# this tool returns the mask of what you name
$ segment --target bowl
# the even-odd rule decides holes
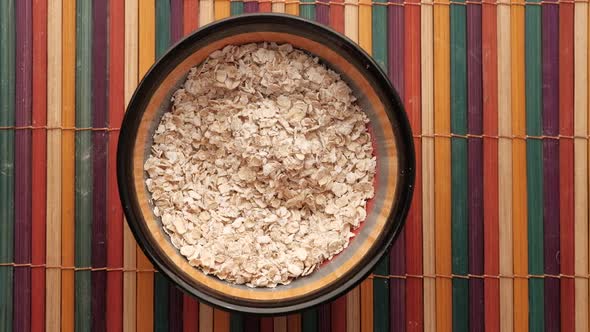
[[[138,86],[130,102],[121,128],[117,157],[117,171],[119,191],[127,221],[138,243],[158,271],[162,273],[187,292],[210,304],[227,310],[261,314],[281,314],[302,310],[336,298],[363,280],[387,251],[403,226],[411,200],[414,181],[414,151],[411,131],[401,100],[385,74],[375,62],[351,40],[326,27],[301,18],[279,14],[254,14],[239,16],[215,22],[202,28],[176,44],[152,67]],[[150,153],[153,134],[163,114],[171,108],[170,96],[183,83],[190,68],[199,64],[211,53],[226,46],[264,41],[291,44],[316,56],[328,67],[338,72],[351,88],[359,103],[370,119],[369,129],[372,135],[377,164],[374,198],[367,203],[367,217],[346,249],[325,263],[311,275],[297,279],[288,285],[280,285],[274,288],[250,288],[244,285],[236,285],[205,274],[190,264],[171,243],[161,226],[161,221],[153,214],[149,193],[146,187],[143,165]]]

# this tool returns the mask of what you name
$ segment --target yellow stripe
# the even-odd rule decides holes
[[[360,292],[359,285],[350,291],[346,296],[346,328],[347,332],[356,332],[360,331],[360,317],[359,313],[360,309]],[[369,281],[373,281],[369,279]]]
[[[499,240],[500,274],[505,275],[513,275],[512,220],[512,141],[507,138],[499,138],[498,144],[499,204]],[[498,135],[503,136],[512,134],[511,111],[511,68],[510,35],[511,29],[510,6],[497,6],[498,18],[498,93],[499,97],[498,114]],[[500,309],[501,331],[512,331],[514,327],[513,306],[513,281],[509,278],[501,278],[500,283]],[[509,3],[509,0],[499,0],[503,3]]]
[[[359,20],[358,27],[359,33],[358,31],[359,44],[368,54],[372,54],[372,11],[371,0],[359,0],[359,3],[368,5],[359,6],[358,13]]]
[[[288,317],[284,316],[273,317],[273,331],[276,332],[287,332],[287,318]]]
[[[47,131],[47,193],[46,238],[46,263],[50,265],[59,266],[61,262],[61,133],[57,131]],[[47,60],[47,125],[51,127],[61,126],[62,78],[62,0],[48,1]],[[61,273],[59,269],[46,269],[46,331],[60,331],[60,321]]]
[[[75,200],[75,131],[62,131],[62,241],[61,246],[62,266],[75,266],[75,229],[74,222]],[[62,12],[63,21],[62,26],[63,31],[62,50],[63,54],[62,83],[62,125],[66,127],[75,127],[75,112],[76,90],[75,86],[76,64],[76,0],[64,0]],[[74,331],[75,315],[74,270],[62,270],[61,313],[61,331]]]
[[[213,0],[200,0],[199,3],[199,27],[203,26],[212,22],[213,22],[214,18],[214,7]]]
[[[299,4],[297,3],[290,3],[285,5],[285,12],[288,14],[295,15],[299,15]]]
[[[138,82],[138,0],[125,0],[125,59],[124,92],[125,104],[128,104]],[[136,270],[136,244],[132,233],[126,221],[124,223],[124,267],[126,270],[123,276],[123,290],[124,294],[123,311],[123,330],[127,332],[132,332],[136,331],[136,314],[137,310],[136,305],[136,273],[129,270]]]
[[[589,119],[588,114],[588,103],[589,89],[588,80],[590,67],[588,63],[588,33],[590,33],[588,22],[589,8],[587,3],[575,2],[574,7],[574,131],[575,136],[588,134]],[[575,270],[575,275],[587,275],[589,262],[588,225],[588,141],[577,137],[574,141],[574,194],[575,214],[574,218]],[[588,279],[575,278],[575,327],[577,331],[588,331],[590,327],[588,319],[589,311],[589,286]]]
[[[344,12],[344,29],[345,35],[351,39],[356,43],[358,43],[359,35],[359,17],[358,0],[344,0],[345,5]],[[346,5],[351,4],[353,5]]]
[[[230,1],[228,0],[215,0],[214,5],[214,16],[215,20],[217,20],[231,16],[230,15]]]
[[[421,74],[422,114],[422,132],[425,136],[422,141],[423,209],[423,272],[427,275],[435,275],[436,271],[435,264],[435,253],[434,196],[434,141],[433,137],[434,131],[434,116],[433,57],[434,52],[433,45],[433,6],[426,5],[421,7]],[[423,279],[424,287],[424,331],[434,331],[436,327],[436,291],[435,280],[431,278]],[[425,0],[430,4],[433,0]]]
[[[199,332],[213,332],[213,308],[203,303],[199,303]]]
[[[272,2],[272,12],[284,13],[285,11],[285,3],[283,2]]]

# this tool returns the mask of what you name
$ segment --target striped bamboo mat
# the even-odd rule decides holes
[[[1,0],[0,5],[0,331],[123,331],[435,331],[544,331],[589,331],[589,302],[588,191],[589,131],[588,0],[517,0],[354,0],[248,1],[208,0]],[[417,181],[413,203],[404,232],[370,278],[341,299],[298,314],[272,318],[232,314],[201,304],[177,289],[150,265],[125,224],[116,189],[115,151],[124,109],[141,77],[172,43],[200,26],[231,15],[273,11],[298,15],[328,25],[352,39],[373,56],[386,72],[404,100],[413,130],[417,156]]]

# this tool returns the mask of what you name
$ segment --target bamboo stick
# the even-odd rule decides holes
[[[590,26],[588,24],[589,7],[587,2],[579,2],[574,4],[574,122],[574,135],[587,135],[589,123],[588,112],[588,96],[589,92],[588,78],[589,74],[588,57],[588,35]],[[588,241],[588,141],[577,137],[574,141],[574,232],[575,275],[588,275],[589,250]],[[587,331],[589,327],[588,315],[589,311],[589,290],[588,279],[582,278],[575,278],[575,331]]]
[[[512,226],[512,145],[511,139],[501,138],[498,141],[498,166],[499,218],[499,241],[500,275],[512,275],[513,271]],[[498,123],[498,134],[502,136],[507,135],[512,135],[511,110],[511,62],[510,41],[511,23],[509,6],[498,6],[497,10],[498,44],[498,97]],[[512,331],[514,327],[513,306],[513,279],[503,278],[500,282],[500,331]],[[499,0],[503,3],[510,3],[506,0]]]
[[[451,193],[451,143],[448,137],[439,136],[434,138],[434,148],[436,167],[434,171],[434,197],[435,241],[436,259],[435,264],[436,274],[447,275],[452,274],[451,265],[451,203],[450,199]],[[434,130],[435,134],[450,135],[450,36],[449,7],[445,2],[434,6],[434,83],[436,87],[434,91]],[[448,331],[452,329],[452,283],[450,279],[442,278],[436,278],[436,330]]]
[[[434,141],[433,137],[434,131],[434,114],[433,57],[434,53],[433,46],[433,6],[420,6],[421,14],[421,100],[422,119],[421,128],[424,136],[422,140],[422,167],[421,171],[423,179],[422,184],[422,218],[423,240],[422,244],[423,254],[423,273],[429,275],[436,275],[435,262],[435,255],[434,194]],[[436,292],[435,279],[425,278],[423,299],[424,311],[424,330],[433,331],[436,327]]]
[[[124,83],[125,57],[120,55],[125,48],[125,3],[115,0],[110,0],[109,5],[109,78],[109,102],[108,106],[110,127],[120,127],[124,113]],[[108,211],[107,234],[107,266],[114,269],[123,267],[123,213],[118,193],[116,165],[116,154],[119,132],[113,131],[109,133],[108,174],[107,184],[108,188],[107,201]],[[108,304],[106,310],[106,331],[120,331],[123,326],[123,271],[112,271],[107,273],[107,292]]]
[[[365,50],[368,54],[372,54],[372,13],[373,9],[371,5],[371,0],[359,0],[358,19],[358,40],[359,46]]]
[[[66,266],[75,266],[75,220],[74,216],[75,206],[75,131],[62,131],[62,186],[61,190],[62,200],[62,225],[61,262]],[[62,126],[75,127],[76,89],[76,0],[64,0],[62,12],[62,27],[63,31],[62,48],[62,81]],[[75,279],[75,272],[71,270],[62,270],[61,315],[62,329],[68,331],[74,331],[74,316],[75,295],[74,291]]]
[[[47,210],[46,233],[46,264],[57,266],[61,265],[61,171],[61,133],[57,131],[47,131]],[[62,90],[62,0],[48,1],[47,60],[47,126],[61,126]],[[61,271],[57,269],[47,269],[46,274],[46,321],[45,330],[50,331],[58,331],[61,327],[60,311],[61,283]]]
[[[130,332],[136,331],[137,324],[136,319],[137,308],[136,301],[136,291],[137,283],[136,272],[132,271],[136,268],[137,262],[136,244],[128,224],[124,221],[123,238],[124,242],[123,249],[123,263],[125,271],[123,274],[123,331]],[[124,95],[125,105],[128,105],[138,81],[138,0],[125,0],[125,54]]]
[[[138,79],[142,79],[155,60],[155,4],[154,0],[141,0],[138,7],[139,19],[139,24],[138,43],[139,47],[138,66]],[[148,332],[153,330],[153,321],[154,305],[153,301],[154,287],[154,273],[145,271],[137,273],[137,301],[136,305],[137,307],[136,317],[138,330]],[[151,264],[139,246],[136,247],[137,257],[137,267],[141,270],[149,270],[153,269]]]
[[[360,331],[360,292],[359,287],[354,287],[346,296],[346,332],[356,332]]]
[[[31,245],[32,257],[32,264],[37,265],[45,264],[46,231],[47,199],[47,177],[47,131],[33,131],[32,163],[33,167],[32,178],[33,193],[32,200],[32,241]],[[34,76],[33,83],[32,114],[32,126],[47,126],[47,12],[47,0],[33,0],[33,43],[32,47]],[[31,331],[42,331],[45,326],[45,269],[41,266],[31,268],[31,316],[36,318],[31,320]]]
[[[512,212],[514,273],[525,276],[528,272],[528,252],[527,247],[528,243],[527,230],[527,181],[526,158],[526,142],[522,140],[513,140],[512,145],[512,169],[513,173],[512,194]],[[512,135],[526,135],[525,90],[524,33],[524,6],[511,6],[511,88],[511,107]],[[528,330],[528,303],[528,281],[524,279],[514,279],[514,329],[518,331],[523,330]],[[523,4],[524,0],[513,0],[512,3]]]
[[[358,23],[359,13],[358,4],[358,0],[344,0],[345,5],[344,6],[344,29],[345,35],[358,44],[359,32],[359,27]]]

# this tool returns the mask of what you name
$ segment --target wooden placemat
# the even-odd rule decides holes
[[[588,184],[589,8],[587,0],[421,0],[271,0],[249,1],[211,0],[3,0],[0,9],[0,331],[86,330],[131,331],[423,331],[571,330],[588,331],[589,310]],[[416,187],[413,202],[403,234],[367,280],[334,302],[286,317],[261,317],[233,314],[204,305],[179,290],[150,265],[125,224],[116,186],[115,153],[124,109],[136,85],[155,60],[184,35],[216,19],[256,12],[286,12],[325,24],[351,38],[375,58],[400,93],[413,129],[417,160]]]

